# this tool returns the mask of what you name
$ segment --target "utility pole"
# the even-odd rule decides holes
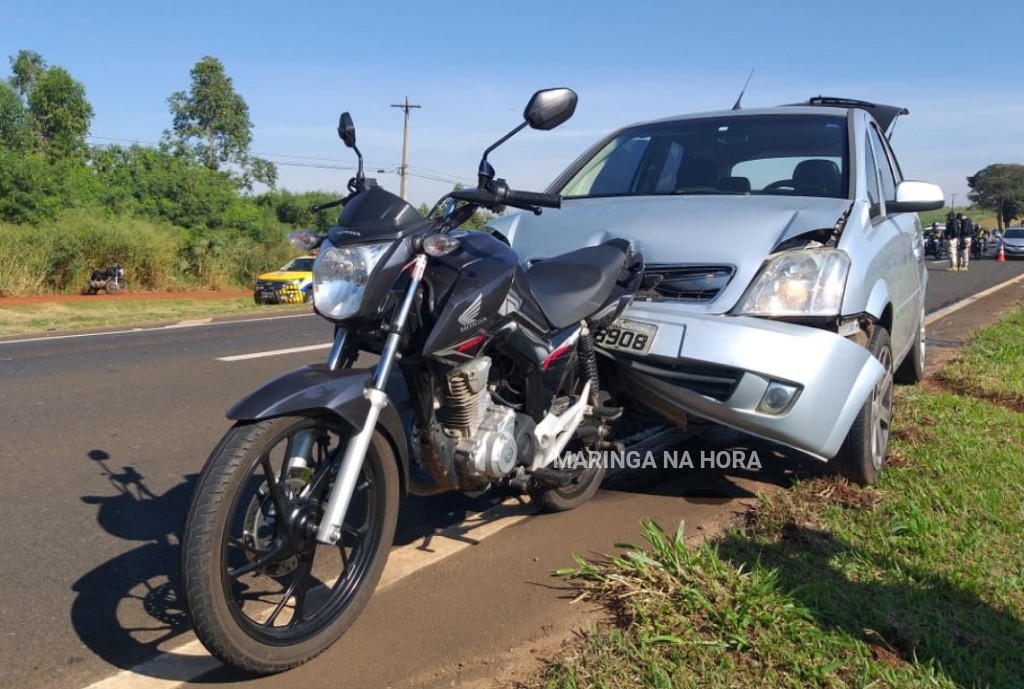
[[[954,213],[955,211],[955,201],[956,195],[955,193],[951,193],[951,209]]]
[[[391,107],[401,108],[404,112],[403,142],[402,155],[401,175],[400,196],[404,201],[406,198],[406,190],[408,171],[408,165],[407,161],[408,157],[408,135],[409,113],[412,108],[420,108],[421,106],[417,104],[410,104],[407,95],[402,104],[391,104]]]

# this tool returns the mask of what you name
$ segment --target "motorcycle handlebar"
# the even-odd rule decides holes
[[[539,207],[560,208],[562,199],[560,195],[543,193],[513,190],[500,185],[495,192],[483,188],[464,189],[451,192],[451,198],[477,204],[486,207],[507,205],[530,208]]]
[[[346,198],[339,199],[321,204],[315,204],[310,208],[314,212],[318,212],[344,204],[347,200],[347,196]]]
[[[504,196],[504,201],[510,205],[523,205],[544,207],[551,208],[560,208],[562,197],[557,194],[553,194],[513,190],[509,189]]]

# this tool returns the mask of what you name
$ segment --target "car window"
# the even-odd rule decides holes
[[[1005,230],[1004,235],[1005,238],[1024,238],[1024,228],[1009,228]]]
[[[882,137],[873,124],[867,132],[871,143],[870,150],[872,150],[881,185],[883,195],[886,201],[895,201],[896,176],[890,163],[886,147],[882,142]]]
[[[282,270],[288,272],[311,272],[313,268],[314,259],[310,258],[297,258],[286,265]]]
[[[845,118],[832,115],[795,115],[786,113],[769,115],[730,115],[649,123],[622,130],[567,171],[554,187],[565,197],[619,196],[698,193],[733,193],[778,194],[847,197],[849,169]]]
[[[752,190],[762,190],[775,182],[793,180],[795,171],[800,164],[809,160],[823,159],[831,161],[840,169],[842,164],[842,159],[838,157],[830,157],[817,156],[813,157],[794,157],[764,158],[740,162],[731,169],[731,176],[749,178]]]

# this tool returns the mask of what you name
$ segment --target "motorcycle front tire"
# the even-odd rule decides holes
[[[212,452],[198,481],[183,533],[181,548],[181,588],[184,606],[196,633],[209,652],[224,663],[250,673],[264,675],[291,669],[322,653],[347,631],[366,605],[383,571],[396,528],[399,497],[398,464],[389,443],[380,435],[374,434],[337,546],[314,541],[315,525],[326,501],[336,469],[331,463],[342,454],[353,430],[334,416],[295,416],[234,425]],[[303,433],[315,438],[306,461],[296,469],[290,459],[303,444]],[[308,515],[309,528],[295,527],[295,515]]]

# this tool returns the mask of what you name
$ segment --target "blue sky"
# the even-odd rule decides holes
[[[629,0],[479,2],[351,1],[152,2],[109,0],[0,0],[0,50],[6,58],[29,48],[82,81],[95,111],[91,141],[156,142],[170,125],[167,96],[189,87],[191,67],[206,54],[219,58],[250,108],[254,136],[252,151],[278,162],[280,186],[294,191],[344,188],[355,161],[334,133],[339,112],[351,111],[368,168],[386,188],[398,192],[403,114],[391,105],[405,99],[423,106],[410,112],[409,199],[430,204],[456,181],[472,185],[481,150],[519,122],[523,105],[537,88],[568,85],[580,94],[576,117],[552,132],[525,131],[489,156],[497,171],[515,188],[539,190],[594,141],[616,127],[639,120],[730,107],[752,68],[755,72],[742,103],[748,107],[789,103],[821,93],[907,106],[911,113],[898,124],[893,141],[906,176],[938,182],[960,207],[967,194],[966,176],[991,163],[1024,163],[1024,52],[1019,46],[1024,10],[1021,0],[843,2],[799,0],[708,2]]]

